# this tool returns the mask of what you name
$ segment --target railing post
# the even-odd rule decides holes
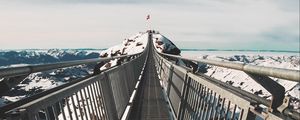
[[[117,120],[118,118],[118,116],[116,108],[115,101],[113,95],[112,89],[111,87],[111,83],[109,79],[108,80],[108,76],[107,73],[103,73],[105,74],[105,79],[101,80],[100,81],[100,86],[103,94],[104,104],[105,109],[107,114],[108,114],[108,118],[111,120]]]
[[[170,67],[170,69],[168,81],[167,91],[166,92],[168,96],[169,97],[171,85],[172,83],[173,69],[174,71],[173,63]]]
[[[183,120],[185,110],[184,112],[184,110],[186,106],[187,100],[186,102],[189,92],[189,88],[191,80],[188,75],[188,70],[185,74],[184,80],[184,84],[181,91],[182,91],[181,99],[180,104],[178,110],[178,114],[177,119],[179,120]]]
[[[270,107],[272,111],[274,111],[272,110],[278,111],[277,108],[281,105],[282,105],[284,98],[285,92],[285,88],[281,85],[275,81],[270,78],[270,77],[262,75],[247,73],[245,74],[247,74],[255,81],[263,87],[269,92],[270,92],[272,96],[271,104],[272,105],[267,107]]]
[[[163,60],[162,58],[159,62],[159,66],[160,68],[158,72],[159,76],[161,75],[162,67]]]

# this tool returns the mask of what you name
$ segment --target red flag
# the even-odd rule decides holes
[[[147,20],[149,20],[150,19],[150,15],[147,15],[146,21]]]

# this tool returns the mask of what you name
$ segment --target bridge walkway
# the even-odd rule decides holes
[[[154,64],[155,66],[153,55],[151,49],[149,55],[147,62],[147,65],[145,69],[145,72],[143,80],[142,78],[140,89],[137,94],[136,99],[133,104],[133,108],[131,113],[129,117],[129,120],[168,120],[169,118],[168,108],[167,105],[168,105],[164,99],[164,98],[157,73]]]

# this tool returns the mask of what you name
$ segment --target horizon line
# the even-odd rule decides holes
[[[243,51],[260,52],[284,52],[295,53],[299,53],[300,55],[300,51],[292,50],[280,50],[264,49],[225,49],[209,48],[205,49],[193,48],[182,48],[179,50],[184,51]],[[17,50],[49,50],[53,49],[64,50],[106,50],[109,48],[25,48],[23,49],[0,49],[0,51]]]

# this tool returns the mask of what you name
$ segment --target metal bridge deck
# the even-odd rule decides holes
[[[148,62],[146,68],[145,67],[145,72],[143,80],[142,79],[141,84],[139,92],[137,93],[136,100],[133,104],[133,109],[130,116],[129,115],[129,120],[168,120],[169,118],[168,110],[166,101],[164,99],[162,91],[155,67],[154,64],[154,60],[152,56],[152,54],[149,54]]]

